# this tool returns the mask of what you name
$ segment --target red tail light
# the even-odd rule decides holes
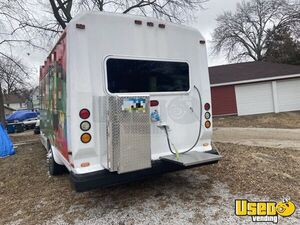
[[[206,111],[210,110],[210,104],[208,103],[207,102],[204,106],[204,108]]]
[[[156,100],[151,100],[150,103],[150,107],[154,107],[159,105],[159,102]]]
[[[81,119],[85,119],[89,118],[90,114],[89,110],[87,109],[82,109],[79,114],[79,115]]]

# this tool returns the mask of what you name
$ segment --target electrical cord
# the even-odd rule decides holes
[[[200,123],[199,130],[198,134],[197,139],[193,146],[187,150],[183,152],[179,152],[179,154],[184,154],[192,150],[197,144],[200,138],[201,132],[201,123],[202,107],[202,100],[200,92],[198,88],[194,85],[194,87],[196,90],[198,94],[200,102]],[[167,127],[165,124],[164,126],[163,126],[166,133],[168,146],[171,153],[175,155],[177,154],[172,150],[172,149],[170,141],[168,132]]]

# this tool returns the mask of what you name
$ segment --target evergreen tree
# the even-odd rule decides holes
[[[264,60],[267,61],[271,62],[289,64],[300,65],[300,42],[294,39],[293,39],[290,29],[289,31],[289,27],[285,27],[285,28],[269,31],[268,34],[266,45],[266,51]]]

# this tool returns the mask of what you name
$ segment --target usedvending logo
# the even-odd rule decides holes
[[[290,217],[295,212],[296,208],[295,204],[288,198],[284,198],[283,200],[277,203],[272,201],[264,202],[251,202],[247,200],[237,199],[235,202],[235,212],[236,216],[251,216],[253,222],[272,222],[276,224],[278,223],[278,220],[279,216],[282,217]]]

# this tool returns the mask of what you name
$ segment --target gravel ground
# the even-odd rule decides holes
[[[243,224],[251,224],[251,217],[239,218],[234,215],[234,200],[238,198],[247,198],[251,200],[271,200],[279,201],[284,196],[289,195],[296,204],[298,209],[291,218],[279,218],[281,224],[287,224],[298,225],[300,218],[299,208],[300,196],[300,151],[226,144],[216,144],[224,158],[217,164],[163,175],[154,179],[83,193],[75,193],[70,187],[67,175],[52,178],[48,175],[46,163],[46,154],[40,143],[37,141],[27,145],[19,145],[16,155],[0,160],[0,225],[24,224],[28,225],[45,224],[85,224],[89,225],[100,224],[130,225],[137,224],[183,224],[187,225],[198,224],[218,224],[222,225]],[[36,136],[28,136],[24,139],[28,140],[36,140]],[[19,136],[16,141],[22,142]]]
[[[284,148],[289,149],[300,150],[300,129],[289,129],[267,128],[247,128],[225,127],[218,127],[214,128],[213,139],[216,142],[239,144],[251,146],[259,146],[275,148]]]
[[[293,112],[288,112],[275,114],[275,113],[244,116],[236,116],[216,117],[214,118],[213,122],[214,127],[246,127],[269,128],[300,128],[300,111],[297,111]]]

